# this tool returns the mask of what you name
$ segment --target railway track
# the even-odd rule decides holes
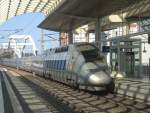
[[[150,113],[150,104],[147,104],[143,102],[139,102],[128,98],[128,97],[122,95],[112,94],[95,94],[87,92],[76,90],[73,89],[65,85],[61,84],[57,82],[52,81],[36,76],[36,77],[31,74],[31,73],[20,70],[12,69],[14,68],[7,68],[7,69],[11,70],[7,72],[9,75],[12,70],[20,75],[20,79],[31,87],[35,90],[42,95],[43,94],[39,92],[47,92],[44,98],[53,97],[53,103],[56,99],[57,100],[55,104],[61,104],[61,103],[67,106],[73,110],[71,113],[74,111],[78,113]]]
[[[3,103],[2,103],[4,108],[1,108],[0,112],[13,113],[14,113],[13,107],[11,101],[9,94],[8,89],[6,85],[6,81],[4,77],[2,72],[0,70],[0,81],[2,88],[1,93],[2,91],[3,99]],[[2,111],[2,109],[3,109],[3,110]]]
[[[0,69],[0,113],[23,113],[23,111],[21,107],[17,97],[14,90],[13,90],[12,86],[9,81],[5,73],[5,70],[1,68]]]

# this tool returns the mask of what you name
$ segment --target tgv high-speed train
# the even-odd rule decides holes
[[[99,54],[99,49],[95,46],[93,44],[85,43],[78,43],[76,44],[71,44],[65,47],[63,47],[52,49],[46,50],[43,55],[39,56],[29,57],[18,59],[7,59],[3,60],[3,65],[6,65],[19,68],[27,71],[34,72],[35,74],[43,76],[43,77],[58,81],[68,85],[87,90],[92,91],[106,90],[110,92],[113,92],[114,88],[114,82],[112,78],[110,76],[109,70],[107,65],[105,57]]]

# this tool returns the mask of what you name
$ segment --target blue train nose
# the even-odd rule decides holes
[[[90,75],[90,76],[88,80],[91,85],[97,85],[95,86],[100,85],[108,85],[111,81],[111,77],[106,74],[105,72],[101,71],[98,72]]]

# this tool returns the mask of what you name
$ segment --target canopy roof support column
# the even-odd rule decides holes
[[[139,68],[139,78],[143,77],[142,76],[142,42],[140,42],[139,49],[140,47],[139,54],[139,63],[140,61]]]
[[[72,44],[73,42],[73,34],[72,30],[69,30],[68,34],[69,38],[69,44]]]
[[[70,22],[68,34],[69,40],[69,44],[72,44],[73,42],[73,28],[74,20],[73,20]]]
[[[101,52],[101,44],[102,46],[101,42],[102,44],[101,38],[102,40],[101,31],[101,23],[102,21],[99,17],[96,22],[96,23],[95,27],[96,25],[95,29],[96,27],[95,32],[95,41],[96,45],[100,50]]]

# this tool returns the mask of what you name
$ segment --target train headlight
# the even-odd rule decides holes
[[[89,83],[93,84],[94,85],[105,85],[110,83],[111,79],[105,72],[101,71],[94,74],[90,74],[92,75],[89,77]]]
[[[90,79],[94,80],[98,80],[100,78],[94,75],[92,75],[91,74]]]
[[[92,83],[96,83],[100,81],[100,78],[98,76],[92,75],[89,77],[89,81]]]

